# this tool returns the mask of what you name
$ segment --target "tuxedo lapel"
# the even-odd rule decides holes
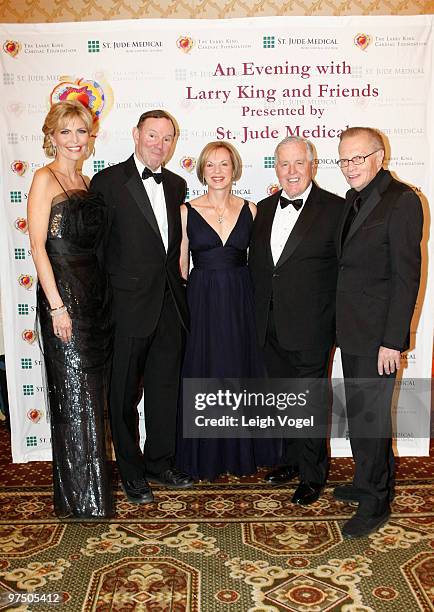
[[[319,193],[318,187],[312,182],[312,189],[303,207],[295,225],[289,236],[279,259],[276,264],[276,268],[280,266],[288,260],[306,235],[314,221],[320,210]]]
[[[341,256],[343,244],[342,243],[342,236],[349,210],[352,206],[354,200],[350,198],[345,201],[344,211],[342,215],[339,230],[337,237],[337,248],[338,256]]]
[[[174,201],[174,190],[170,183],[171,183],[170,174],[162,167],[163,180],[162,181],[165,200],[166,206],[168,225],[168,246],[170,245],[172,240],[174,236],[174,232],[176,223],[177,205]]]
[[[125,163],[127,178],[125,185],[134,200],[147,221],[160,240],[162,249],[164,250],[164,246],[162,240],[157,221],[150,201],[142,180],[140,177],[135,164],[133,156],[131,156]]]
[[[392,177],[388,171],[379,185],[372,191],[356,216],[347,234],[344,245],[348,243],[351,238],[358,230],[369,215],[381,200],[384,191],[392,180]]]
[[[343,246],[345,246],[362,224],[370,213],[380,201],[381,199],[380,193],[375,189],[370,195],[357,214],[349,230],[347,235]]]

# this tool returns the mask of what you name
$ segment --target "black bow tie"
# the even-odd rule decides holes
[[[290,200],[282,196],[280,196],[280,205],[282,209],[286,208],[289,205],[293,205],[296,210],[300,210],[303,205],[303,199],[299,198],[301,199]]]
[[[142,179],[145,180],[151,177],[159,184],[162,182],[162,174],[161,172],[157,173],[152,172],[149,168],[145,167],[142,173]]]

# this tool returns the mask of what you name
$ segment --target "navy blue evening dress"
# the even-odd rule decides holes
[[[247,254],[253,223],[253,218],[247,201],[245,201],[235,225],[225,244],[217,233],[188,202],[187,233],[194,267],[189,274],[187,289],[187,300],[190,311],[191,329],[187,339],[182,378],[259,378],[264,376],[265,370],[256,337],[252,283],[247,263]],[[256,473],[258,466],[274,466],[279,460],[280,442],[272,439],[209,439],[182,438],[182,400],[181,396],[176,461],[176,466],[196,479],[212,480],[225,473],[241,476]]]

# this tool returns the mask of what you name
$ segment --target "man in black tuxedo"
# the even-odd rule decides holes
[[[108,230],[105,246],[105,259],[113,291],[113,309],[115,332],[110,398],[111,427],[118,468],[127,498],[134,503],[153,502],[153,496],[148,480],[171,487],[184,488],[192,485],[192,479],[173,468],[178,387],[182,354],[183,330],[188,324],[188,314],[179,266],[181,231],[180,208],[186,193],[186,183],[182,178],[162,166],[175,146],[176,132],[174,120],[163,110],[153,110],[143,114],[133,132],[135,153],[126,161],[105,169],[93,176],[91,190],[103,194],[108,214]],[[139,445],[137,406],[143,387],[146,439],[143,454]]]
[[[343,199],[318,187],[312,180],[315,167],[314,150],[310,142],[298,137],[287,137],[277,147],[275,153],[275,169],[282,189],[259,203],[249,254],[249,265],[254,282],[257,331],[260,343],[263,347],[268,375],[273,378],[312,379],[323,379],[322,393],[319,401],[325,417],[328,409],[326,386],[330,357],[335,337],[335,300],[337,265],[334,237],[343,206]],[[328,455],[325,437],[308,439],[286,439],[282,441],[282,466],[266,475],[266,481],[278,485],[289,481],[300,472],[300,483],[292,498],[293,503],[308,505],[317,500],[325,483],[328,466]]]
[[[337,290],[337,342],[341,349],[350,440],[355,464],[354,484],[336,487],[334,494],[338,500],[359,502],[357,513],[342,527],[343,536],[349,538],[363,537],[381,527],[390,517],[390,500],[393,495],[394,461],[391,440],[391,402],[396,372],[400,366],[400,353],[409,347],[409,330],[419,286],[421,257],[420,244],[422,235],[423,215],[420,199],[411,188],[395,179],[382,167],[385,151],[384,141],[380,133],[370,128],[351,127],[341,134],[339,149],[339,165],[351,189],[346,193],[346,204],[337,236],[339,267]]]

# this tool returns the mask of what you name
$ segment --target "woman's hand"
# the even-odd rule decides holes
[[[53,317],[53,330],[55,335],[61,340],[65,343],[70,342],[72,335],[72,322],[68,312],[66,311]]]

